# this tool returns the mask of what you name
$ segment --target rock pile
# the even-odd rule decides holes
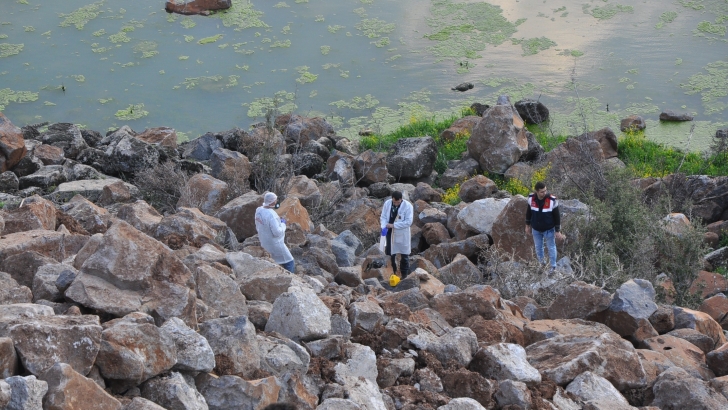
[[[723,329],[728,327],[728,285],[706,272],[699,277],[705,300],[699,310],[657,305],[652,283],[638,279],[626,281],[614,294],[584,282],[571,283],[546,307],[525,296],[507,300],[491,285],[447,286],[440,279],[458,283],[483,276],[476,257],[490,245],[511,251],[519,259],[532,259],[530,239],[522,233],[525,198],[505,195],[482,175],[460,186],[467,201],[453,207],[442,203],[442,192],[422,181],[433,177],[434,149],[432,137],[408,140],[388,155],[365,151],[335,133],[323,118],[278,117],[273,132],[262,127],[208,134],[178,147],[172,129],[160,128],[137,133],[125,126],[104,136],[69,124],[51,124],[45,132],[32,127],[18,129],[0,114],[0,143],[4,208],[0,213],[0,409],[262,409],[273,403],[287,403],[298,409],[529,409],[728,408],[728,345]],[[228,183],[219,178],[230,168],[255,188],[264,143],[290,164],[304,157],[320,165],[311,175],[292,175],[278,214],[288,220],[287,241],[297,264],[293,274],[273,263],[259,243],[252,220],[263,196],[254,190],[230,198]],[[412,274],[392,289],[386,259],[370,239],[379,233],[380,198],[401,189],[414,203]],[[174,211],[161,214],[141,198],[137,187],[118,179],[170,161],[191,173]],[[481,165],[516,161],[526,150],[523,124],[510,124],[514,145],[498,160],[464,160],[451,168],[467,174]],[[478,134],[488,132],[488,117],[503,124],[520,116],[510,105],[499,105],[475,125]],[[333,188],[343,199],[327,210],[338,224],[335,230],[312,221]],[[603,153],[611,147],[609,135],[583,137]],[[726,250],[709,260],[719,263]],[[721,179],[710,182],[718,190]]]

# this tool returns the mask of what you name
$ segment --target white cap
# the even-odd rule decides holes
[[[277,195],[274,193],[270,192],[266,192],[264,195],[264,199],[263,206],[270,206],[275,204],[277,200]]]

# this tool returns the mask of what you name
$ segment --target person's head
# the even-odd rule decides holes
[[[534,189],[535,192],[539,199],[543,199],[547,194],[547,188],[544,182],[540,181],[535,184]]]
[[[277,205],[277,199],[278,199],[276,194],[272,192],[266,192],[264,195],[264,199],[263,206],[269,208],[275,208]]]
[[[394,191],[392,194],[392,203],[397,206],[399,206],[402,202],[402,197],[403,199],[402,192],[398,191]]]

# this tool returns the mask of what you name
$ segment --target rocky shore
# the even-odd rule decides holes
[[[574,279],[568,259],[562,259],[554,276],[539,275],[529,285],[534,292],[550,289],[556,293],[551,303],[542,305],[530,296],[503,297],[504,290],[485,284],[494,260],[483,260],[486,250],[498,250],[509,266],[526,266],[533,261],[533,240],[523,232],[526,199],[501,190],[481,172],[487,169],[526,183],[535,170],[549,168],[552,180],[572,183],[619,166],[615,132],[605,129],[572,138],[547,153],[523,125],[549,115],[535,102],[508,103],[507,99],[456,122],[440,138],[468,135],[467,156],[451,163],[441,176],[433,170],[439,152],[432,136],[399,140],[389,152],[361,151],[358,143],[339,136],[324,119],[285,114],[266,124],[205,135],[179,146],[174,129],[163,127],[136,132],[126,125],[105,135],[67,123],[27,125],[21,129],[0,114],[0,410],[59,409],[263,409],[278,402],[296,409],[352,410],[601,409],[728,409],[728,280],[710,270],[728,264],[728,247],[704,256],[704,269],[692,285],[704,300],[698,310],[656,303],[657,291],[671,293],[671,281],[627,280],[613,292]],[[633,181],[651,201],[668,194],[692,205],[692,216],[709,225],[704,240],[714,246],[728,230],[728,177],[670,176]],[[397,189],[416,206],[412,231],[412,273],[395,287],[388,286],[391,270],[377,245],[382,201]],[[252,216],[269,188],[283,199],[277,214],[288,221],[286,240],[297,265],[294,275],[273,262],[258,241]],[[589,218],[589,207],[575,199],[562,202],[564,218]],[[677,235],[692,224],[683,214],[668,215],[668,230]],[[443,204],[444,189],[459,185],[459,205]]]

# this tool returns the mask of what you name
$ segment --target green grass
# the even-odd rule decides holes
[[[717,176],[728,175],[728,153],[708,155],[692,152],[686,154],[680,150],[647,140],[642,132],[624,134],[619,140],[618,151],[619,158],[630,168],[636,177],[662,177],[679,171],[687,175],[702,175]]]
[[[720,248],[728,246],[728,233],[723,233],[720,238],[719,245],[718,243],[718,248]]]

